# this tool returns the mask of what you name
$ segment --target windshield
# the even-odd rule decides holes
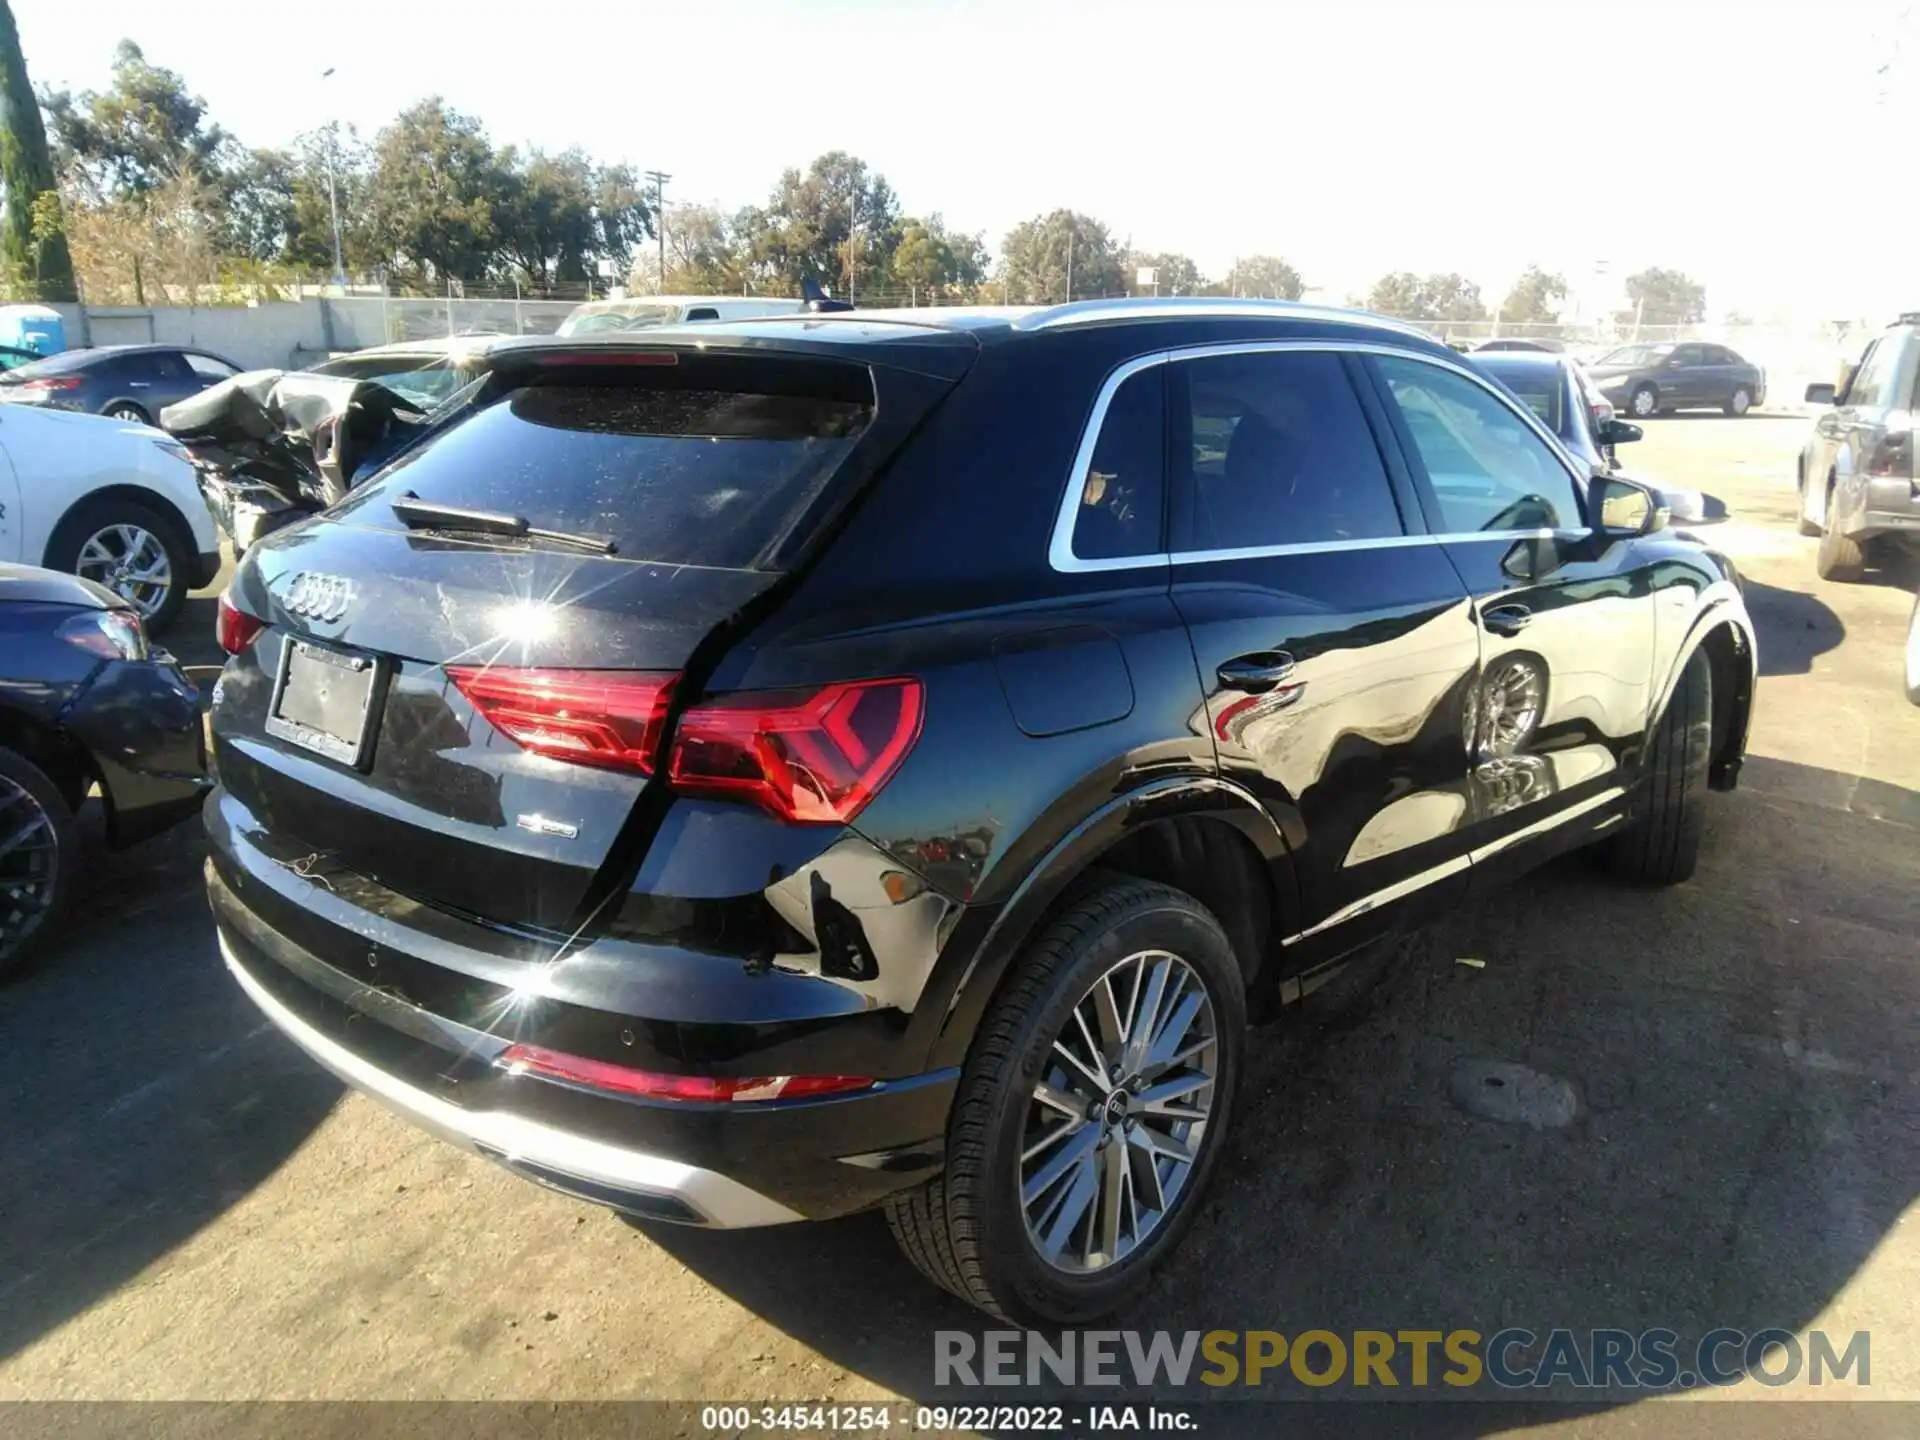
[[[351,356],[331,361],[315,368],[314,373],[379,384],[424,411],[432,409],[444,402],[470,381],[478,367],[473,358],[457,359],[446,355],[404,356],[383,355],[379,356]]]
[[[1606,355],[1597,363],[1602,366],[1631,367],[1636,368],[1659,364],[1676,348],[1671,344],[1640,344],[1624,346]]]
[[[561,325],[557,333],[562,336],[604,333],[646,328],[671,323],[678,316],[678,307],[656,305],[631,307],[569,316]]]
[[[770,386],[788,393],[757,393],[743,386],[637,382],[632,375],[600,372],[522,387],[454,421],[353,492],[333,514],[382,529],[405,529],[387,502],[408,491],[425,501],[517,515],[538,528],[612,538],[622,559],[731,568],[754,568],[789,532],[852,447],[871,416],[871,384],[860,374],[858,390],[843,380]]]

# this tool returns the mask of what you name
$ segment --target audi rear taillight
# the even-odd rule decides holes
[[[20,389],[32,392],[68,391],[80,388],[83,378],[75,376],[28,378],[17,382]]]
[[[216,613],[216,639],[221,649],[228,655],[238,655],[248,647],[265,627],[265,621],[238,608],[226,591],[218,599]]]
[[[676,674],[660,672],[630,672],[510,667],[449,667],[446,673],[460,691],[493,726],[527,750],[556,760],[651,775]]]
[[[814,690],[731,694],[690,708],[678,722],[669,767],[670,781],[683,793],[749,800],[782,820],[805,823],[844,823],[851,820],[896,771],[918,737],[923,713],[923,690],[917,679],[897,678],[831,684]]]
[[[641,1098],[687,1102],[755,1102],[849,1093],[871,1088],[875,1082],[871,1077],[839,1076],[780,1076],[714,1077],[650,1072],[531,1045],[513,1044],[494,1063],[516,1075],[526,1074],[595,1090]]]

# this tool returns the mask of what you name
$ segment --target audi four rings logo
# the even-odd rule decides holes
[[[283,599],[283,605],[291,612],[324,622],[338,621],[345,613],[352,598],[352,584],[344,577],[304,571],[296,574]]]

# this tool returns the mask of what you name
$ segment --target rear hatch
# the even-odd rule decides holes
[[[655,779],[667,705],[693,691],[735,624],[754,613],[953,379],[818,355],[598,350],[537,352],[496,373],[470,413],[369,481],[318,520],[271,537],[250,553],[231,590],[228,641],[243,647],[224,675],[214,719],[221,783],[284,853],[311,850],[315,866],[342,866],[415,900],[488,921],[553,931],[576,927],[590,889]]]

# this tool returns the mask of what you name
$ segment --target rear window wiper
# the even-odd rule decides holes
[[[438,528],[544,541],[609,555],[616,553],[616,543],[612,538],[545,529],[533,526],[526,518],[511,514],[423,500],[412,492],[405,492],[390,502],[390,508],[410,530]]]

